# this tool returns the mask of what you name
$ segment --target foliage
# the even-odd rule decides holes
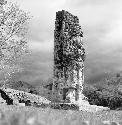
[[[4,1],[0,3],[0,74],[4,74],[4,81],[9,80],[7,79],[11,78],[12,74],[22,71],[21,70],[20,66],[19,68],[19,62],[21,58],[22,60],[22,56],[28,53],[28,48],[26,36],[27,31],[28,27],[29,14],[28,14],[19,8],[16,4],[8,3],[3,0],[1,1]]]
[[[118,91],[118,86],[119,82],[118,81],[118,77],[116,78],[112,78],[114,77],[110,78],[109,81],[108,79],[106,83],[103,84],[93,85],[91,88],[88,84],[87,86],[87,90],[85,86],[84,91],[84,93],[86,97],[87,97],[90,104],[108,107],[111,109],[116,109],[122,107],[122,92]],[[120,78],[119,79],[120,81]]]

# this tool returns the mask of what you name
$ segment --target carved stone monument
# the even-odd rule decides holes
[[[56,14],[55,28],[54,35],[54,76],[53,91],[53,95],[57,100],[58,101],[62,102],[63,101],[71,103],[81,100],[84,97],[82,93],[84,80],[84,63],[83,63],[85,59],[85,50],[83,46],[82,37],[83,39],[83,33],[79,24],[79,20],[77,16],[73,16],[73,15],[66,11],[62,10],[63,11],[58,11]]]
[[[82,42],[83,34],[83,33],[79,24],[79,20],[78,17],[73,15],[66,11],[62,10],[63,11],[58,11],[56,14],[55,28],[54,33],[54,78],[52,90],[52,102],[59,104],[74,104],[78,106],[79,108],[79,110],[92,111],[107,110],[110,108],[100,106],[92,105],[90,105],[86,98],[83,94],[84,74],[84,68],[85,54],[85,50],[83,46],[83,40]]]

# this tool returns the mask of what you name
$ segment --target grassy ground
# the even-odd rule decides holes
[[[0,105],[0,125],[87,125],[86,123],[84,122],[89,122],[89,124],[88,125],[116,125],[118,124],[113,123],[107,124],[110,121],[118,122],[119,123],[118,125],[122,125],[122,111],[106,111],[94,113],[83,112],[83,111],[59,110],[47,108],[43,109],[42,108],[26,107],[10,106],[4,105]],[[104,121],[104,124],[103,123]]]

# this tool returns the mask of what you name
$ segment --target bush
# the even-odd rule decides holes
[[[106,89],[105,91],[104,87],[102,91],[94,90],[96,89],[92,90],[94,89],[87,89],[87,91],[84,91],[84,95],[88,98],[89,103],[92,105],[96,105],[101,106],[108,107],[113,110],[114,110],[118,108],[122,107],[122,95],[119,94],[119,92],[114,93],[114,91],[109,91],[109,88],[108,90]]]

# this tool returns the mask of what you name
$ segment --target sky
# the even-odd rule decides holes
[[[54,32],[55,20],[56,12],[59,11],[64,10],[68,11],[79,18],[80,22],[83,32],[84,36],[83,38],[84,44],[86,51],[86,59],[84,63],[85,65],[85,81],[90,83],[96,82],[105,77],[107,73],[114,73],[122,71],[122,5],[122,0],[9,0],[7,1],[15,2],[24,10],[31,13],[32,19],[30,20],[29,29],[28,35],[29,47],[32,53],[24,59],[23,64],[24,71],[21,74],[19,78],[32,84],[38,84],[42,81],[52,77],[53,69],[53,54]]]

